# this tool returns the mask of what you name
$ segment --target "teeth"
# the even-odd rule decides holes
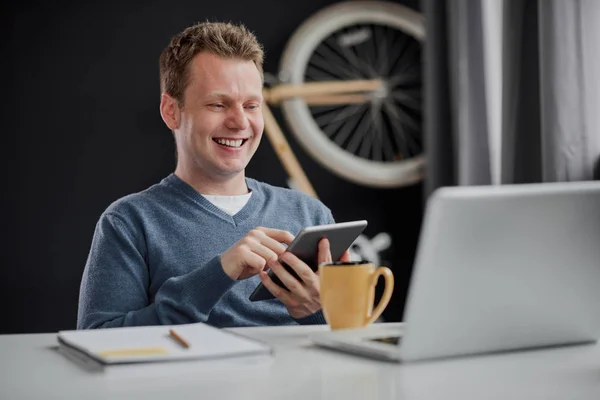
[[[231,147],[240,147],[242,144],[243,140],[239,139],[240,140],[234,140],[220,139],[216,139],[216,141],[217,143]]]

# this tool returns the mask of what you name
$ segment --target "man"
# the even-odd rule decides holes
[[[189,28],[174,37],[160,56],[161,95],[160,112],[164,122],[174,134],[178,158],[175,172],[143,192],[127,196],[109,206],[98,222],[82,279],[77,324],[79,329],[126,326],[189,323],[201,321],[220,327],[258,325],[312,324],[325,322],[320,309],[318,276],[303,262],[286,250],[286,246],[303,227],[334,222],[330,210],[314,198],[288,189],[274,187],[245,177],[245,168],[259,145],[264,125],[261,111],[263,78],[262,73],[263,52],[254,35],[241,26],[221,23],[202,23]],[[277,299],[253,303],[247,299],[261,280]],[[328,240],[319,243],[319,262],[331,261]],[[264,271],[271,268],[287,287],[289,292],[275,284]],[[298,281],[278,263],[279,257],[302,277]],[[342,259],[350,260],[348,251]]]

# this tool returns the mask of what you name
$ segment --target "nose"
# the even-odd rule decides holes
[[[226,126],[230,129],[237,130],[244,130],[248,129],[249,125],[248,118],[245,113],[243,107],[231,107],[229,110],[226,122]]]

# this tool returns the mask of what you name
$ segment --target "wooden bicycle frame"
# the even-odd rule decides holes
[[[353,104],[367,102],[370,98],[369,93],[378,90],[382,87],[382,80],[350,80],[348,81],[328,81],[312,82],[301,84],[282,84],[263,89],[263,95],[265,102],[263,106],[263,114],[265,125],[264,130],[275,152],[297,189],[316,198],[316,193],[290,147],[280,127],[267,104],[279,105],[283,100],[291,98],[302,98],[310,105]]]

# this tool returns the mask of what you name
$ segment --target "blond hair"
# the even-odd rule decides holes
[[[264,53],[261,45],[253,33],[248,30],[245,26],[219,22],[205,22],[189,27],[172,38],[169,44],[159,56],[161,93],[166,93],[178,101],[179,107],[183,106],[184,91],[189,81],[189,65],[194,56],[203,51],[209,52],[226,59],[238,59],[244,61],[253,61],[259,71],[262,79],[263,75],[263,63]]]

